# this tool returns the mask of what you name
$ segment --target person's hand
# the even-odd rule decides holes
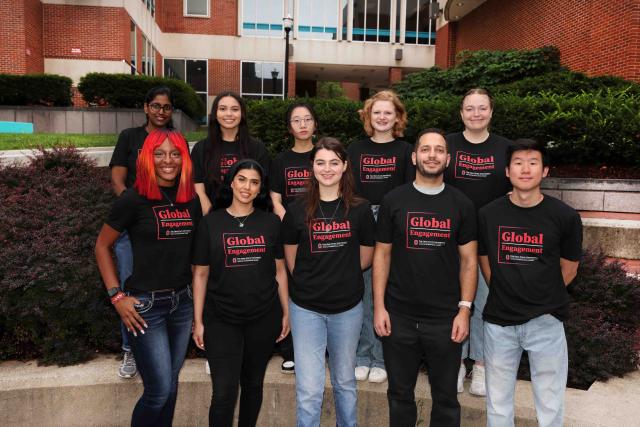
[[[135,305],[141,303],[136,297],[126,296],[117,302],[114,306],[126,328],[136,337],[138,332],[145,334],[144,329],[148,327],[148,326],[144,320],[136,310]]]
[[[199,322],[194,322],[192,329],[192,337],[196,345],[199,349],[204,350],[204,343],[203,339],[204,331],[204,327],[203,323]]]
[[[378,309],[374,309],[374,328],[378,336],[383,337],[391,335],[391,325],[389,313],[383,307]]]
[[[465,307],[461,307],[458,314],[453,321],[451,337],[452,341],[458,343],[462,343],[466,339],[469,334],[469,326],[471,311]]]
[[[281,332],[277,339],[276,338],[276,343],[280,342],[281,341],[286,338],[290,331],[290,328],[288,315],[283,315],[282,320],[282,327]]]

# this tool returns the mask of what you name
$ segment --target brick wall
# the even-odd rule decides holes
[[[286,95],[285,93],[285,97],[295,97],[296,91],[296,64],[292,62],[289,62],[288,67],[288,89]]]
[[[25,53],[26,56],[25,67],[25,73],[40,73],[44,72],[43,39],[43,6],[40,0],[25,0],[24,3]]]
[[[63,58],[109,60],[130,60],[130,19],[124,8],[44,4],[44,45],[44,56],[48,58]],[[73,48],[81,49],[81,53],[72,53]]]
[[[0,73],[22,74],[44,72],[43,52],[42,5],[39,0],[1,0],[0,5],[0,59]]]
[[[455,47],[456,29],[457,23],[455,22],[449,22],[436,31],[435,59],[435,65],[443,70],[453,66],[455,63],[455,56],[456,54]]]
[[[402,80],[402,69],[397,67],[390,67],[388,71],[389,85],[391,85]]]
[[[488,0],[457,23],[454,51],[485,49],[532,48],[555,44],[560,50],[562,63],[571,69],[593,75],[612,74],[640,82],[640,2],[633,0],[590,1],[582,0],[524,0],[510,1]]]
[[[341,86],[344,92],[344,95],[348,98],[355,101],[359,101],[360,99],[360,85],[359,83],[347,82],[343,82],[342,81]]]
[[[209,95],[214,96],[220,92],[226,90],[234,91],[240,93],[240,60],[230,60],[208,59],[208,91]]]
[[[156,21],[163,32],[176,33],[202,34],[219,35],[237,35],[238,7],[238,0],[210,0],[210,17],[206,18],[192,17],[184,17],[184,2],[180,0],[156,0]]]

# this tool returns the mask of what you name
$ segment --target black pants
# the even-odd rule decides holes
[[[461,345],[451,340],[452,322],[419,323],[406,318],[390,315],[392,335],[382,338],[383,352],[388,378],[388,392],[390,427],[415,427],[417,414],[414,392],[420,365],[424,355],[433,402],[429,426],[436,427],[460,426],[460,406],[457,399],[457,377],[461,356]]]
[[[282,357],[284,361],[294,361],[294,355],[292,335],[290,333],[285,339],[281,341],[277,344],[275,349],[278,354]]]
[[[255,427],[263,398],[263,383],[267,365],[272,354],[274,343],[281,330],[282,312],[280,305],[277,301],[271,311],[261,318],[245,324],[233,324],[209,313],[205,314],[204,321],[205,328],[204,333],[205,352],[211,368],[213,390],[209,415],[209,425],[217,427],[231,427],[240,384],[241,391],[238,427]]]

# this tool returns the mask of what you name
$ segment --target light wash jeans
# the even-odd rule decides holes
[[[126,280],[132,274],[133,266],[133,260],[132,249],[128,233],[125,230],[115,241],[113,248],[117,262],[117,266],[121,289],[125,289],[124,285]],[[122,341],[122,350],[126,352],[130,352],[131,348],[128,335],[127,330],[123,322],[120,322]]]
[[[370,268],[363,272],[364,285],[363,306],[363,322],[357,350],[357,366],[375,367],[385,369],[382,346],[380,339],[376,335],[373,325],[373,308],[372,285],[372,269]],[[379,205],[371,205],[373,216],[377,220]]]
[[[469,337],[463,342],[462,351],[462,359],[469,358],[477,362],[484,362],[484,322],[482,318],[482,314],[486,303],[489,291],[487,284],[479,268],[478,271],[478,283],[475,298],[473,302],[474,306],[474,310],[470,322],[470,328]]]
[[[520,325],[505,327],[486,322],[484,326],[485,338],[484,342],[487,415],[488,427],[514,427],[514,397],[517,372],[523,350],[528,352],[531,375],[531,380],[538,423],[540,427],[559,427],[563,426],[564,398],[568,369],[568,352],[563,323],[548,313]]]
[[[290,301],[289,306],[290,320],[293,338],[296,368],[297,427],[319,427],[325,384],[325,351],[328,350],[330,374],[336,408],[337,427],[357,427],[357,397],[355,373],[356,351],[362,323],[363,311],[361,302],[350,310],[336,314],[324,314],[305,309]]]

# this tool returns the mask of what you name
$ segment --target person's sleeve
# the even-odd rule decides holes
[[[376,241],[383,243],[393,243],[393,238],[392,216],[391,209],[389,199],[388,197],[384,197],[379,208],[377,221],[376,228]]]
[[[202,218],[202,209],[200,201],[198,195],[195,195],[194,199],[192,202],[192,212],[194,227],[196,230]]]
[[[483,256],[488,255],[488,250],[487,250],[489,243],[487,239],[487,229],[486,222],[485,213],[484,209],[481,209],[478,214],[478,255]]]
[[[283,163],[281,157],[278,157],[272,162],[270,171],[269,180],[269,190],[282,195],[284,191],[283,176]]]
[[[119,166],[128,167],[128,159],[129,143],[128,132],[125,130],[119,134],[118,140],[115,147],[109,165],[110,169],[115,166]]]
[[[360,222],[359,241],[360,245],[365,246],[375,246],[375,228],[376,226],[375,219],[371,210],[371,207],[369,203],[365,203],[359,207],[362,211],[360,215]]]
[[[204,155],[204,144],[206,143],[206,139],[200,141],[196,143],[192,150],[191,155],[192,162],[193,168],[193,175],[194,183],[201,183],[205,182],[206,172],[205,174]]]
[[[457,239],[459,245],[463,245],[478,239],[477,234],[477,217],[474,205],[469,199],[466,198],[460,201],[461,207],[461,224]]]
[[[127,190],[116,199],[113,204],[107,219],[106,224],[121,233],[128,229],[133,223],[136,217],[136,195],[132,189]]]
[[[274,221],[274,225],[276,228],[276,241],[274,247],[274,257],[277,259],[284,259],[284,250],[283,243],[282,228],[282,224],[279,218],[275,216]]]
[[[561,257],[571,261],[579,261],[582,254],[582,246],[583,228],[581,218],[577,212],[573,211],[572,214],[565,223],[561,246]]]
[[[206,220],[202,220],[197,227],[193,245],[192,262],[193,265],[199,265],[206,266],[210,264],[210,258],[209,253],[210,249],[209,244],[209,228]]]
[[[415,178],[415,167],[413,164],[412,159],[413,147],[408,143],[406,143],[405,156],[405,163],[406,161],[405,168],[405,182],[413,182]]]
[[[282,222],[281,229],[282,243],[290,245],[297,245],[299,242],[299,231],[297,230],[295,218],[290,209],[286,211],[286,212]]]
[[[262,141],[257,140],[257,155],[255,160],[257,160],[263,168],[265,173],[265,176],[269,178],[271,160],[268,153],[267,149]]]

